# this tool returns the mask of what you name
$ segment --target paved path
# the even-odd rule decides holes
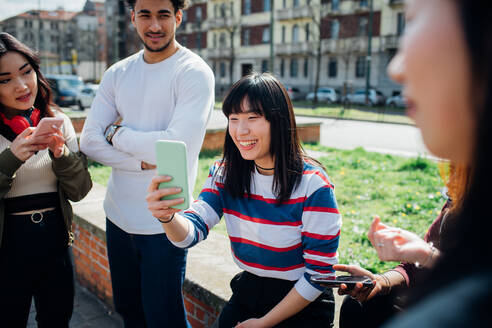
[[[76,285],[75,292],[74,311],[70,322],[69,327],[74,328],[123,328],[123,323],[121,317],[113,312],[108,308],[98,299],[86,289],[77,284]],[[29,318],[27,328],[34,328],[38,326],[35,320],[35,314],[34,301],[33,301]]]
[[[411,157],[422,156],[429,156],[429,152],[426,148],[422,140],[419,130],[413,126],[401,124],[370,122],[350,120],[341,120],[326,118],[315,118],[303,116],[296,116],[297,123],[312,122],[322,122],[321,128],[320,143],[325,146],[342,149],[351,149],[362,146],[365,150],[396,155]],[[224,128],[227,126],[227,120],[224,116],[221,111],[214,110],[210,121],[207,128],[211,129]]]

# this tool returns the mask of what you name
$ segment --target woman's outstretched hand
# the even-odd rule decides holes
[[[377,215],[373,221],[369,230],[368,237],[377,252],[380,259],[384,261],[393,261],[424,264],[427,262],[433,251],[432,247],[421,238],[414,233],[402,229],[390,227],[382,223],[379,217]]]

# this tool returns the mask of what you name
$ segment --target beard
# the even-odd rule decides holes
[[[141,42],[148,51],[153,52],[161,52],[167,49],[171,43],[174,39],[175,38],[170,38],[170,39],[167,43],[162,46],[158,48],[153,48],[146,43],[145,42],[141,36],[137,34]]]

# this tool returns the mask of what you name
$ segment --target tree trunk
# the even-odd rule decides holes
[[[318,41],[317,47],[316,58],[316,71],[314,88],[314,92],[313,105],[312,103],[313,108],[316,108],[318,102],[317,91],[319,87],[321,60],[322,55],[321,52],[321,45],[322,41],[321,36],[321,30],[320,32],[320,36],[317,41]]]

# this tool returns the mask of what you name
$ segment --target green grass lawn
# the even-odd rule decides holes
[[[343,217],[343,224],[339,251],[341,263],[357,264],[376,272],[392,267],[395,263],[384,263],[379,260],[367,237],[367,232],[374,215],[378,214],[385,223],[413,231],[422,236],[437,215],[444,201],[440,192],[443,184],[438,172],[437,164],[429,160],[419,158],[409,159],[401,157],[368,152],[362,149],[348,150],[338,150],[316,145],[306,145],[305,148],[324,152],[328,155],[319,159],[326,168],[331,179],[335,186],[335,191],[339,207]],[[220,154],[216,152],[207,152],[200,155],[198,176],[194,192],[196,198],[207,177],[209,168],[216,159],[220,158]],[[92,162],[89,168],[94,181],[106,185],[111,169]],[[225,224],[222,220],[214,229],[225,234]]]

